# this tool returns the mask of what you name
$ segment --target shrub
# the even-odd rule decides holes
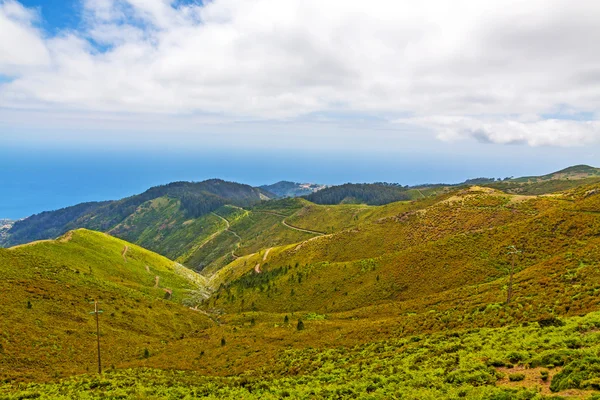
[[[570,389],[600,389],[600,379],[597,377],[600,376],[600,358],[593,356],[587,356],[583,358],[575,360],[566,365],[563,370],[556,374],[552,379],[550,387],[550,390],[554,392]]]
[[[521,373],[515,373],[509,375],[509,381],[514,382],[519,381],[523,381],[525,378],[525,374]]]
[[[504,361],[496,359],[492,359],[487,361],[487,365],[489,366],[496,367],[503,367],[507,364]]]
[[[517,352],[510,352],[507,357],[507,358],[512,364],[516,364],[526,359],[527,357],[525,354]]]
[[[555,366],[561,366],[566,364],[578,354],[576,351],[563,349],[561,350],[549,350],[544,352],[540,354],[529,362],[529,367],[539,367],[552,368]]]
[[[481,365],[470,369],[460,369],[450,372],[445,379],[446,383],[462,385],[460,384],[468,384],[474,386],[480,386],[492,384],[496,382],[496,377],[495,370],[486,367]]]
[[[565,325],[565,323],[559,319],[553,316],[547,318],[543,318],[537,321],[538,325],[542,328],[549,327],[560,327]]]
[[[150,354],[149,350],[146,348],[145,347],[143,354],[143,358],[149,358]]]
[[[540,373],[541,378],[544,382],[548,380],[549,376],[549,371],[547,370],[541,370]]]

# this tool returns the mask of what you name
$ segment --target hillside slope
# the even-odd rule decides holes
[[[105,312],[101,316],[102,345],[104,349],[104,365],[108,366],[134,362],[143,358],[144,350],[155,351],[168,347],[169,343],[185,335],[193,335],[199,328],[211,326],[212,322],[204,315],[185,307],[181,303],[192,303],[203,289],[205,281],[191,271],[163,257],[134,245],[98,232],[77,229],[56,240],[39,242],[0,250],[0,381],[8,376],[26,379],[43,379],[93,371],[95,367],[95,322],[88,312],[93,310],[92,300],[99,300]]]
[[[511,259],[507,255],[507,247],[514,244],[522,252],[517,265],[517,280],[542,279],[545,285],[561,287],[563,276],[575,273],[582,281],[562,291],[565,296],[573,290],[581,290],[579,297],[587,299],[594,294],[597,257],[595,248],[600,244],[597,234],[600,228],[600,185],[582,187],[558,197],[532,197],[514,196],[484,188],[472,188],[451,194],[424,208],[364,222],[352,228],[308,240],[300,244],[273,248],[264,263],[260,253],[239,259],[223,269],[214,283],[225,284],[208,302],[211,307],[229,310],[245,310],[329,313],[347,311],[379,305],[406,303],[425,312],[426,299],[431,296],[450,304],[453,298],[449,291],[473,290],[478,294],[470,299],[469,307],[484,303],[501,303],[506,294],[507,275]],[[518,292],[524,305],[528,296],[536,296],[542,303],[536,312],[548,312],[554,309],[553,297],[537,291],[540,287],[525,285]],[[578,305],[586,310],[593,310],[596,304],[587,300]],[[262,274],[255,274],[254,263],[260,263]],[[546,274],[547,268],[560,268],[554,274]]]
[[[86,203],[55,211],[41,213],[17,222],[8,232],[8,236],[0,244],[6,247],[38,240],[54,238],[70,230],[84,228],[107,232],[113,230],[115,234],[130,241],[142,243],[152,249],[172,257],[174,252],[164,251],[160,246],[159,239],[151,243],[147,238],[149,228],[156,235],[160,235],[160,228],[173,225],[175,219],[180,223],[204,216],[226,204],[247,207],[268,198],[262,190],[245,185],[214,179],[196,183],[186,182],[178,182],[152,188],[141,194],[115,201],[96,203]],[[145,214],[144,219],[140,219],[138,214]],[[148,208],[155,212],[147,213]],[[176,241],[183,242],[180,236]],[[171,207],[164,207],[167,202]],[[132,220],[136,223],[133,227]]]
[[[600,388],[597,383],[600,272],[600,186],[596,183],[549,196],[512,195],[484,187],[458,188],[437,196],[379,206],[349,205],[336,206],[316,205],[303,199],[278,200],[243,209],[228,205],[213,211],[218,230],[189,254],[206,251],[223,260],[224,266],[207,266],[200,276],[162,257],[107,235],[83,230],[57,240],[0,250],[0,263],[5,281],[0,281],[1,339],[3,355],[0,364],[7,386],[0,385],[0,395],[68,398],[84,392],[91,398],[113,397],[314,398],[387,398],[400,395],[412,399],[464,398],[485,399],[542,399],[555,393],[564,398],[592,398]],[[103,296],[103,343],[110,344],[106,362],[116,364],[105,377],[80,376],[63,382],[20,386],[13,379],[34,380],[51,377],[52,367],[65,375],[93,368],[94,354],[84,354],[94,336],[87,300]],[[516,255],[512,295],[507,303],[512,256],[507,253],[512,244],[522,252]],[[306,236],[287,239],[295,242],[271,245],[284,232]],[[173,204],[161,201],[153,206],[168,210]],[[164,299],[166,287],[173,289],[172,299]],[[198,312],[177,304],[194,306],[200,302]],[[260,235],[264,228],[283,230]],[[298,229],[327,230],[311,234]],[[151,275],[160,276],[158,289]]]

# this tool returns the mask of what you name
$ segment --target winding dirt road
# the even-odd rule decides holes
[[[260,269],[261,263],[257,263],[254,269],[255,273],[259,274],[262,273],[262,270]],[[266,260],[268,256],[268,255],[272,248],[268,248],[263,256],[262,260],[263,264]]]
[[[241,246],[241,244],[242,238],[235,232],[230,229],[230,225],[229,221],[225,218],[213,212],[211,213],[223,220],[226,224],[226,231],[234,235],[238,240],[237,244],[236,242],[236,247],[231,252],[232,257],[235,259],[241,258],[239,256],[235,255],[235,250]],[[240,207],[235,207],[238,208]]]
[[[283,217],[281,223],[288,228],[291,229],[302,232],[319,235],[326,235],[326,233],[318,231],[311,230],[297,227],[289,224],[285,221],[288,216],[276,212],[268,211],[254,211],[256,212],[268,214]]]
[[[281,221],[283,225],[291,229],[303,232],[308,233],[314,234],[322,236],[322,235],[326,235],[326,233],[302,228],[296,227],[287,223],[284,218],[282,221]]]

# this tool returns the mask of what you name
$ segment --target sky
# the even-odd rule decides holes
[[[581,0],[429,0],[415,1],[299,0],[0,0],[0,217],[16,218],[85,201],[111,199],[137,193],[152,185],[177,180],[199,180],[216,177],[252,184],[271,183],[282,179],[326,183],[384,181],[412,184],[427,182],[456,182],[479,176],[514,176],[546,173],[575,164],[600,165],[597,161],[600,144],[600,52],[596,51],[600,36],[600,2]]]

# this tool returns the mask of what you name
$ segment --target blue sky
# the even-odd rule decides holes
[[[41,16],[39,23],[46,31],[52,34],[58,33],[60,30],[69,29],[77,29],[81,21],[81,5],[80,1],[74,0],[22,0],[21,4],[26,7],[30,8],[37,9]]]
[[[505,8],[501,0],[448,2],[440,0],[409,1],[307,0],[215,0],[211,2],[156,0],[0,0],[0,185],[12,194],[0,199],[0,217],[14,218],[83,201],[116,198],[140,192],[149,186],[175,180],[197,180],[218,177],[257,185],[284,179],[328,183],[387,181],[411,184],[426,182],[455,182],[474,177],[541,174],[579,163],[599,165],[600,55],[593,40],[580,40],[600,36],[600,3],[585,1],[524,1]]]

